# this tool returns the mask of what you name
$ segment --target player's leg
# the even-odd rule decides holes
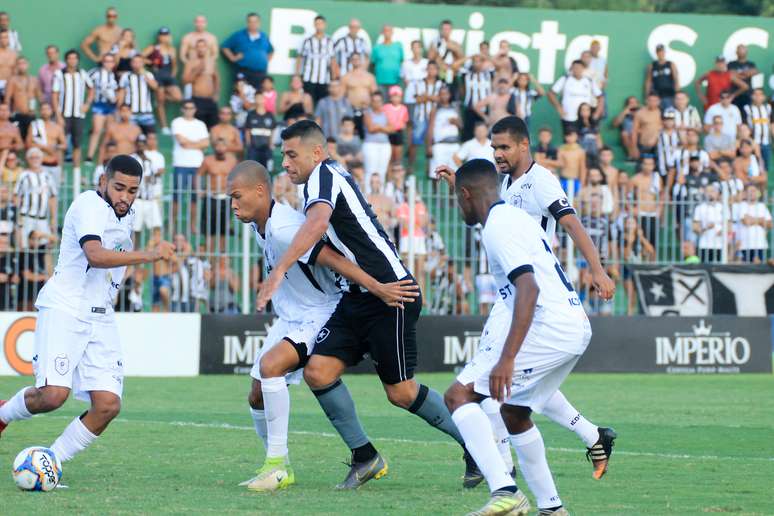
[[[104,431],[112,420],[119,414],[121,405],[120,397],[112,392],[104,391],[91,391],[90,396],[92,405],[89,410],[72,421],[50,447],[57,457],[63,462],[71,460],[74,456],[84,450],[96,440]]]
[[[268,444],[268,432],[262,392],[262,388],[260,380],[253,378],[250,391],[248,395],[248,402],[256,433],[260,439],[265,452]],[[257,360],[254,367],[258,365]]]
[[[497,401],[488,397],[481,401],[480,405],[482,409],[487,416],[492,428],[494,441],[506,467],[510,471],[513,478],[516,478],[516,471],[511,451],[510,438],[510,434],[502,418],[500,411],[501,404]]]
[[[66,387],[54,386],[47,386],[40,388],[29,386],[23,388],[7,401],[0,401],[0,433],[13,421],[29,419],[35,414],[40,414],[54,411],[63,405],[69,396],[70,389]]]
[[[105,128],[107,117],[100,113],[93,112],[92,123],[87,152],[87,161],[93,162],[97,149],[99,145],[99,141]]]

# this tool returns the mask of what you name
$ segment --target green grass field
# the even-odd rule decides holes
[[[331,488],[345,476],[348,454],[306,387],[291,388],[292,406],[290,448],[298,483],[289,490],[269,495],[251,493],[235,485],[249,477],[263,457],[246,406],[247,378],[230,376],[177,379],[127,379],[123,414],[92,447],[65,466],[63,482],[71,488],[47,494],[18,492],[11,479],[11,463],[16,453],[28,445],[48,445],[85,405],[71,401],[60,412],[9,426],[0,442],[0,514],[29,514],[43,511],[59,514],[155,514],[164,513],[382,515],[460,515],[483,504],[487,498],[486,487],[463,492],[460,479],[463,469],[459,447],[419,419],[388,404],[374,375],[345,378],[357,402],[364,426],[389,463],[391,472],[384,479],[369,483],[358,492],[336,493]],[[774,476],[774,377],[769,375],[725,376],[600,375],[571,375],[562,391],[593,421],[614,426],[620,435],[609,474],[600,482],[592,480],[582,444],[573,434],[538,417],[559,491],[571,514],[704,514],[708,513],[769,514]],[[29,378],[0,378],[0,394],[6,397],[28,382]],[[442,391],[452,379],[451,374],[423,374],[419,379]]]

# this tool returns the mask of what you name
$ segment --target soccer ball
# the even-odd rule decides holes
[[[52,491],[58,484],[62,475],[62,468],[61,463],[52,450],[48,448],[35,446],[24,449],[18,454],[13,464],[13,478],[18,488],[27,491]]]

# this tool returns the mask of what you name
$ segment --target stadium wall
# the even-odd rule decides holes
[[[609,62],[610,87],[608,101],[612,115],[619,111],[627,95],[642,95],[643,74],[659,43],[667,46],[667,57],[677,65],[682,86],[693,95],[692,81],[713,66],[714,57],[721,53],[732,60],[735,47],[742,42],[750,46],[749,58],[766,74],[756,82],[768,82],[774,59],[769,35],[774,31],[774,19],[733,16],[716,16],[681,14],[622,13],[617,12],[454,6],[423,4],[402,4],[319,1],[252,2],[244,0],[191,2],[180,0],[118,0],[109,3],[119,9],[121,26],[135,29],[140,47],[149,44],[160,26],[169,26],[176,41],[191,29],[193,16],[201,12],[209,17],[209,28],[221,41],[235,30],[243,28],[245,13],[256,10],[263,16],[263,27],[276,48],[269,72],[278,77],[278,86],[282,87],[293,70],[295,51],[305,36],[312,31],[313,18],[320,12],[328,18],[329,32],[343,36],[350,16],[359,17],[369,37],[374,43],[384,22],[396,25],[395,38],[403,43],[408,57],[410,40],[420,39],[427,43],[436,35],[440,19],[448,17],[455,25],[453,38],[461,42],[467,54],[475,52],[480,42],[487,39],[495,50],[500,40],[508,40],[520,69],[529,71],[545,86],[552,84],[593,39],[598,39]],[[106,2],[38,0],[27,2],[13,2],[7,8],[12,18],[12,26],[19,31],[26,54],[35,69],[43,63],[45,45],[54,43],[65,49],[78,46],[82,38],[96,25],[103,22]],[[540,120],[552,120],[558,131],[558,121],[547,101],[537,103],[534,115]],[[225,62],[221,59],[222,77],[230,77]],[[223,97],[227,98],[228,88],[224,88]]]

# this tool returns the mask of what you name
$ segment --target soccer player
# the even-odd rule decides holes
[[[561,224],[589,265],[592,277],[592,284],[603,299],[608,300],[614,293],[615,285],[603,268],[596,248],[581,224],[558,181],[552,173],[534,161],[531,155],[528,129],[522,119],[509,115],[495,123],[491,130],[495,161],[502,180],[500,191],[501,198],[508,203],[523,209],[540,224],[546,233],[549,243],[553,238],[557,223]],[[592,462],[594,479],[600,479],[606,473],[616,434],[612,429],[597,426],[588,421],[566,398],[559,390],[542,406],[540,413],[574,433],[582,440],[587,448],[587,458]],[[482,404],[485,412],[489,415],[507,465],[510,461],[510,451],[507,446],[507,435],[500,419],[498,404],[491,400],[485,400]],[[487,325],[495,319],[509,320],[510,314],[503,303],[498,299],[489,314]],[[454,171],[447,167],[441,167],[435,173],[454,187]],[[481,481],[480,477],[467,479],[468,485],[475,485]]]
[[[62,406],[72,391],[77,399],[91,402],[91,408],[73,420],[50,447],[61,461],[68,461],[96,440],[119,413],[123,386],[122,355],[113,307],[126,267],[170,258],[174,252],[174,245],[162,241],[152,251],[132,251],[133,203],[138,191],[143,172],[140,162],[128,155],[118,155],[110,161],[96,191],[92,190],[81,193],[74,201],[65,215],[59,258],[54,275],[48,280],[38,296],[35,305],[39,312],[36,325],[33,363],[36,386],[24,388],[6,402],[0,401],[0,433],[10,422],[31,418],[33,414],[50,412]]]
[[[369,440],[360,439],[363,434],[351,396],[339,379],[347,367],[359,363],[366,353],[370,356],[390,402],[415,414],[433,426],[453,437],[464,448],[464,442],[453,422],[440,394],[413,379],[417,359],[416,324],[422,306],[421,296],[404,308],[388,307],[372,293],[353,286],[343,295],[333,314],[317,336],[315,347],[304,371],[304,377],[331,422],[352,452],[350,472],[339,488],[354,489],[373,478],[379,478],[387,472],[387,465]],[[257,308],[262,309],[280,286],[289,268],[327,233],[331,243],[343,254],[379,282],[390,283],[406,279],[415,280],[401,261],[393,245],[350,174],[338,163],[328,158],[326,139],[321,128],[311,120],[301,120],[282,132],[283,166],[294,184],[304,185],[304,208],[306,219],[286,251],[263,283],[257,299]],[[469,473],[476,469],[475,463],[465,451],[466,465]]]
[[[520,464],[522,473],[536,499],[540,514],[566,515],[547,463],[542,436],[531,420],[531,410],[540,411],[574,367],[590,341],[591,327],[577,295],[553,254],[545,232],[524,210],[506,203],[500,198],[497,171],[491,162],[477,158],[465,164],[456,173],[457,202],[467,225],[483,224],[482,239],[499,294],[510,315],[510,320],[490,319],[483,332],[482,340],[486,343],[459,375],[445,395],[452,417],[492,491],[492,497],[486,506],[471,515],[527,514],[529,503],[516,486],[491,436],[489,420],[479,404],[487,396],[502,403],[501,413]]]
[[[256,429],[266,448],[266,460],[256,477],[244,483],[251,491],[272,491],[287,487],[296,481],[288,459],[289,383],[299,384],[301,372],[314,346],[317,334],[333,312],[341,297],[340,280],[331,269],[366,288],[389,306],[399,306],[419,295],[415,284],[410,279],[383,286],[321,240],[311,248],[287,271],[287,278],[272,297],[272,305],[280,320],[274,323],[252,371],[252,387],[248,398]],[[258,242],[263,249],[264,265],[267,275],[286,251],[304,221],[304,216],[290,206],[273,201],[269,174],[264,166],[255,161],[243,161],[228,174],[227,190],[234,213],[240,221],[251,224]]]

